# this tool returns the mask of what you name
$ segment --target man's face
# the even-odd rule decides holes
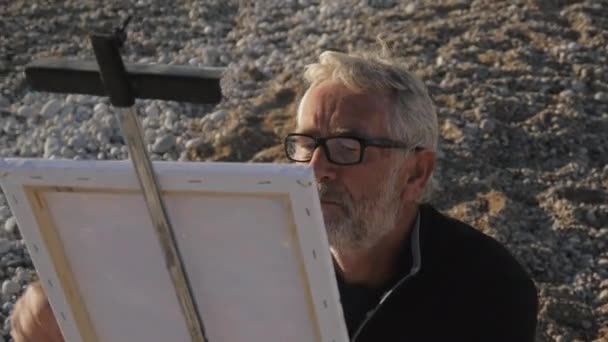
[[[366,147],[361,164],[344,166],[332,164],[328,161],[323,148],[319,147],[315,151],[309,164],[314,170],[318,182],[322,208],[330,245],[339,250],[354,250],[371,247],[390,230],[394,228],[401,203],[400,193],[401,191],[398,166],[387,150],[374,147]],[[324,137],[344,135],[353,135],[365,138],[390,138],[386,129],[392,107],[389,97],[381,94],[355,93],[336,81],[326,81],[309,90],[300,107],[297,132],[309,134],[315,137]]]

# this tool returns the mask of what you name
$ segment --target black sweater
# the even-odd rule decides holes
[[[536,288],[526,271],[503,246],[493,239],[466,224],[443,215],[429,205],[421,205],[419,229],[405,242],[400,262],[400,270],[391,283],[381,289],[366,289],[344,283],[338,274],[338,280],[345,317],[351,338],[356,342],[381,341],[435,341],[534,342],[537,321],[538,301]],[[375,305],[383,298],[381,305]]]

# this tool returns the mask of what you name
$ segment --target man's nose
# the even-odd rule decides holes
[[[319,146],[313,153],[312,157],[308,165],[313,168],[317,181],[324,180],[335,180],[336,176],[336,165],[330,162],[327,157],[325,151],[322,146]]]

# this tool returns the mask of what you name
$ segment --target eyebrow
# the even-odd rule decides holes
[[[362,131],[358,129],[340,127],[333,129],[329,132],[329,136],[354,136],[362,138],[367,138],[369,134],[367,134]],[[320,135],[318,130],[313,128],[314,129],[296,129],[294,133],[302,134],[306,134],[314,136],[318,136]]]
[[[358,129],[350,128],[339,127],[334,129],[331,132],[331,134],[344,135],[350,135],[359,137],[363,138],[368,137],[368,134],[364,133],[362,130]]]

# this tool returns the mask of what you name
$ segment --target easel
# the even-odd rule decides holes
[[[165,257],[165,265],[170,274],[178,300],[193,342],[206,342],[204,326],[193,296],[170,222],[160,192],[153,166],[147,152],[136,110],[133,106],[136,98],[168,100],[206,104],[218,103],[222,97],[220,83],[224,68],[197,68],[181,66],[158,65],[124,64],[119,51],[126,41],[126,26],[130,20],[130,16],[121,27],[110,32],[92,33],[90,38],[96,58],[96,62],[79,61],[64,59],[48,59],[36,61],[25,67],[26,79],[33,89],[39,91],[62,93],[74,93],[101,96],[109,96],[111,104],[119,109],[117,114],[122,134],[126,143],[154,226]]]

